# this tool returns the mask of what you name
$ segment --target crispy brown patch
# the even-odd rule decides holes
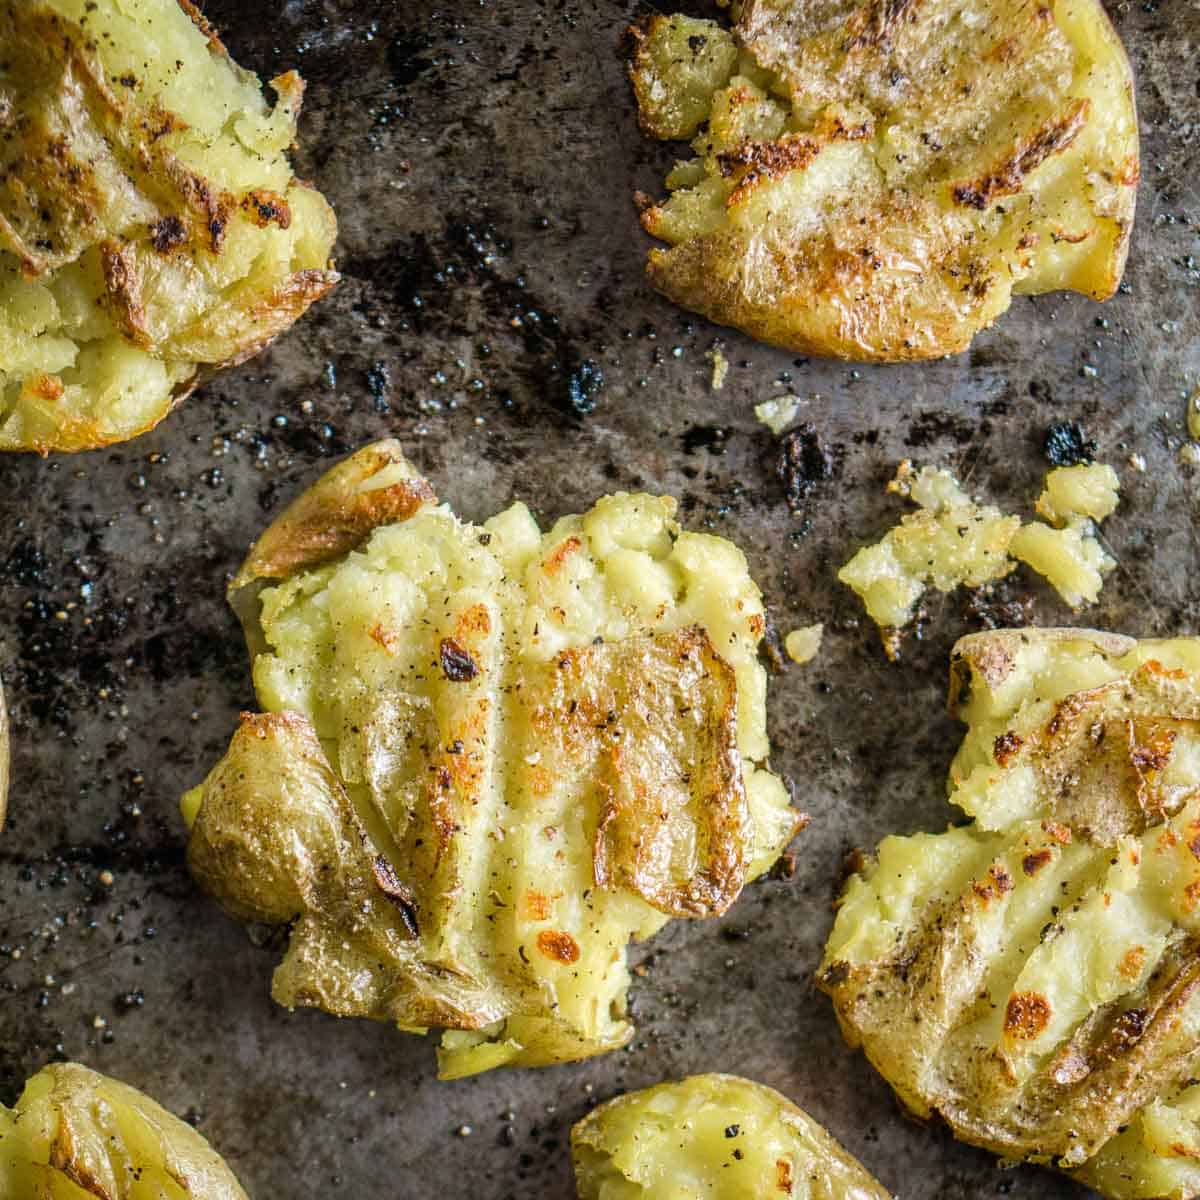
[[[107,239],[100,243],[98,250],[105,283],[106,299],[112,317],[122,335],[138,348],[147,349],[153,344],[141,295],[141,276],[134,256],[115,240]]]
[[[210,51],[227,57],[227,51],[215,29],[192,0],[176,0],[180,7],[207,40]]]
[[[84,1192],[98,1200],[117,1200],[88,1167],[77,1146],[74,1132],[64,1114],[50,1146],[49,1164],[55,1171],[59,1172]]]
[[[989,869],[986,879],[973,882],[972,890],[985,907],[992,900],[1004,895],[1011,891],[1013,887],[1013,881],[1011,876],[1005,868],[999,863],[994,863]]]
[[[1118,970],[1124,978],[1132,980],[1139,976],[1145,964],[1147,953],[1143,946],[1138,945],[1130,948],[1122,957]]]
[[[776,1190],[790,1196],[793,1192],[794,1175],[792,1162],[788,1159],[783,1158],[776,1160]]]
[[[581,548],[582,543],[579,537],[572,535],[563,541],[545,560],[543,564],[543,570],[546,575],[552,577],[557,574],[567,559]]]
[[[442,671],[448,680],[458,683],[471,681],[479,675],[480,668],[471,655],[461,644],[451,638],[442,638],[439,648],[439,658]]]
[[[369,631],[369,636],[390,655],[394,653],[400,639],[395,632],[385,629],[380,623],[376,623]]]
[[[377,886],[390,903],[394,905],[400,914],[406,930],[414,940],[419,936],[414,894],[403,882],[386,856],[377,854],[372,863],[372,873]]]
[[[26,380],[23,389],[43,400],[50,401],[55,401],[61,398],[64,393],[64,386],[59,376],[42,372],[37,372]]]
[[[549,918],[551,910],[551,899],[543,893],[534,889],[528,889],[525,893],[522,900],[523,914],[529,920],[545,920]]]
[[[1051,1006],[1046,997],[1037,992],[1012,993],[1007,1002],[1003,1027],[1005,1036],[1014,1041],[1026,1041],[1036,1039],[1049,1024],[1052,1014]]]
[[[241,202],[241,207],[255,224],[263,228],[273,223],[283,230],[290,228],[292,220],[291,210],[285,198],[278,193],[267,189],[256,189],[246,193]]]
[[[492,630],[491,616],[486,605],[482,604],[476,604],[468,607],[459,615],[456,621],[456,633],[458,637],[469,640],[474,636],[487,636]]]
[[[1161,771],[1168,765],[1173,747],[1178,735],[1178,730],[1152,721],[1139,722],[1129,721],[1130,754],[1132,763],[1139,774],[1151,771]]]
[[[996,761],[1001,767],[1006,767],[1012,759],[1019,751],[1023,743],[1023,739],[1013,731],[1008,731],[996,737],[993,747],[993,754]]]
[[[984,210],[1001,197],[1018,193],[1022,190],[1025,178],[1045,160],[1068,149],[1086,124],[1090,113],[1090,100],[1080,98],[1065,112],[1047,120],[1029,136],[1015,145],[1008,158],[978,179],[953,185],[953,197],[958,204]]]
[[[187,230],[182,220],[174,215],[166,215],[150,226],[150,237],[154,250],[161,255],[167,255],[187,241]]]
[[[371,479],[385,469],[406,462],[401,449],[396,442],[382,442],[368,446],[336,466],[293,502],[258,539],[231,586],[232,593],[259,579],[280,580],[341,557],[361,545],[377,527],[407,520],[437,499],[427,480],[414,475],[382,488],[364,490]]]
[[[572,964],[578,961],[580,954],[579,945],[570,934],[562,931],[544,930],[537,935],[536,943],[540,952],[546,957],[563,964]]]
[[[921,0],[870,0],[872,2],[855,11],[847,25],[847,38],[843,47],[845,53],[849,54],[856,50],[886,46],[900,22],[907,18],[912,19]]]
[[[1072,832],[1068,826],[1054,821],[1042,821],[1041,826],[1042,830],[1054,841],[1059,844],[1065,846],[1070,844],[1072,840]]]
[[[1022,869],[1027,876],[1032,877],[1038,873],[1053,860],[1053,852],[1047,848],[1025,855],[1022,861]]]

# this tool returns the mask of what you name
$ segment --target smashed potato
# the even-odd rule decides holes
[[[772,1088],[731,1075],[706,1074],[629,1093],[599,1106],[572,1128],[571,1143],[580,1200],[741,1200],[745,1197],[789,1196],[794,1200],[887,1200],[889,1193],[814,1120]]]
[[[79,451],[125,440],[156,425],[212,368],[241,363],[293,322],[338,279],[328,264],[337,224],[323,197],[293,176],[286,152],[295,140],[303,83],[294,71],[273,80],[274,106],[265,100],[257,77],[235,64],[199,11],[183,0],[0,0],[0,130],[0,423],[0,450]]]
[[[53,1064],[31,1078],[13,1111],[0,1106],[0,1195],[15,1200],[79,1200],[84,1196],[115,1200],[247,1200],[247,1196],[226,1164],[199,1133],[138,1091],[76,1064]]]
[[[669,246],[651,250],[647,270],[652,283],[677,304],[794,351],[858,360],[915,360],[958,352],[1008,308],[1012,294],[1068,289],[1105,300],[1119,284],[1128,248],[1140,167],[1133,79],[1123,48],[1098,0],[973,0],[966,4],[942,0],[851,0],[831,6],[796,0],[734,0],[732,30],[712,21],[651,13],[631,28],[629,67],[645,133],[661,139],[690,139],[695,157],[678,163],[665,181],[671,196],[660,204],[641,198],[643,227]]]
[[[387,1020],[413,1032],[443,1026],[440,1073],[451,1078],[503,1065],[538,1065],[587,1057],[627,1043],[625,945],[653,934],[671,917],[705,917],[726,911],[747,881],[769,867],[799,826],[782,784],[766,767],[765,674],[755,654],[764,629],[763,603],[739,550],[721,538],[679,530],[670,497],[618,494],[542,533],[521,503],[478,526],[463,523],[437,501],[394,442],[367,447],[326,475],[266,530],[232,585],[233,601],[247,624],[261,714],[245,716],[225,758],[183,803],[192,831],[188,860],[197,880],[239,919],[292,925],[288,952],[274,979],[273,995],[282,1004]]]
[[[1120,1200],[1196,1195],[1197,1093],[1194,1082],[1200,1068],[1200,922],[1200,638],[1142,641],[1082,629],[1002,631],[963,638],[953,650],[950,709],[969,725],[950,772],[950,800],[972,820],[941,833],[887,838],[845,891],[819,974],[849,1042],[862,1048],[910,1109],[922,1118],[939,1113],[960,1137],[1007,1158],[1051,1163]]]

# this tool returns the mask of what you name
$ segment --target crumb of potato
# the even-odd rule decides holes
[[[1136,452],[1129,455],[1127,461],[1129,466],[1138,473],[1145,473],[1147,466],[1145,458],[1141,453]]]
[[[1100,522],[1111,515],[1119,501],[1119,481],[1115,470],[1106,463],[1090,463],[1054,469],[1047,473],[1041,494],[1034,507],[1038,515],[1055,527],[1060,529],[1084,519]]]
[[[719,346],[714,348],[705,355],[712,364],[711,388],[715,391],[723,390],[729,369],[729,363]]]
[[[1005,577],[1020,560],[1045,577],[1073,609],[1096,601],[1105,575],[1117,565],[1095,536],[1095,524],[1113,513],[1119,500],[1119,480],[1108,464],[1090,463],[1050,470],[1035,508],[1044,521],[1022,524],[1019,517],[1003,515],[996,507],[980,504],[967,494],[951,472],[926,466],[917,471],[909,459],[901,462],[887,490],[918,504],[918,512],[908,514],[877,543],[862,548],[839,570],[838,579],[860,595],[870,617],[879,625],[889,659],[894,657],[900,629],[912,620],[918,602],[929,585],[944,593],[962,585],[977,587]]]
[[[785,635],[785,650],[791,660],[796,663],[802,665],[812,661],[820,651],[823,635],[823,624],[819,623],[794,630]]]
[[[1192,466],[1200,465],[1200,444],[1193,442],[1187,442],[1180,449],[1178,453],[1178,458],[1179,462],[1185,465]]]
[[[1200,442],[1200,384],[1192,392],[1188,400],[1187,417],[1187,427],[1190,438],[1195,442]]]
[[[768,428],[778,437],[794,421],[800,402],[796,396],[788,395],[769,399],[755,406],[755,415],[757,420]]]

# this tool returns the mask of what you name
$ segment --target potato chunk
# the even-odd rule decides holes
[[[1194,1080],[1200,1067],[1200,922],[1200,638],[1142,641],[1082,630],[1030,630],[973,635],[958,642],[952,660],[951,708],[969,727],[950,771],[950,800],[973,821],[940,834],[885,838],[869,865],[847,885],[819,976],[851,1044],[860,1045],[914,1113],[941,1115],[960,1137],[1007,1158],[1050,1162],[1117,1198],[1193,1196],[1198,1177],[1185,1149],[1198,1143]]]
[[[801,820],[766,763],[765,675],[755,653],[765,626],[761,598],[739,550],[720,538],[680,530],[670,497],[616,494],[542,532],[520,503],[480,526],[461,523],[434,495],[393,443],[379,443],[334,468],[264,532],[232,587],[250,637],[261,714],[245,716],[225,758],[183,803],[192,831],[188,860],[197,879],[237,918],[292,926],[290,946],[272,987],[279,1003],[392,1021],[409,1030],[445,1027],[439,1065],[447,1078],[506,1064],[537,1065],[586,1057],[624,1044],[633,1033],[624,1013],[626,942],[650,936],[671,917],[705,917],[726,911],[749,879],[768,869]]]
[[[789,1196],[794,1200],[887,1200],[889,1193],[813,1119],[772,1088],[731,1075],[706,1074],[626,1094],[599,1106],[572,1129],[571,1140],[580,1200],[741,1200],[745,1197]]]
[[[235,364],[257,353],[337,281],[328,264],[337,224],[322,195],[294,178],[286,153],[295,140],[303,83],[293,71],[271,81],[277,102],[268,105],[255,76],[236,65],[196,8],[181,0],[0,0],[0,124],[6,135],[0,139],[0,450],[77,451],[126,440],[158,423],[210,368]]]
[[[79,1200],[84,1196],[116,1200],[246,1200],[246,1194],[226,1164],[199,1133],[138,1091],[77,1064],[53,1064],[31,1078],[13,1111],[0,1106],[0,1194],[13,1200]]]
[[[642,225],[669,246],[650,251],[647,272],[656,288],[685,308],[794,351],[857,360],[915,360],[958,352],[1008,308],[1012,294],[1068,289],[1105,300],[1119,284],[1128,248],[1139,172],[1138,131],[1131,71],[1122,46],[1098,0],[1059,0],[1034,6],[1022,0],[850,0],[834,5],[798,0],[744,0],[733,4],[734,28],[677,16],[647,15],[631,28],[629,68],[646,133],[657,138],[691,138],[696,156],[668,176],[669,199],[643,205]]]

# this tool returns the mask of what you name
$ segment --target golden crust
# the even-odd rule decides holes
[[[717,538],[679,531],[669,498],[615,496],[543,536],[519,504],[481,528],[458,523],[392,442],[382,442],[338,464],[291,505],[259,539],[229,590],[249,636],[263,715],[246,714],[223,759],[183,803],[192,831],[188,860],[198,881],[238,919],[291,926],[289,949],[272,985],[279,1003],[398,1022],[405,1029],[446,1028],[442,1070],[452,1078],[506,1063],[536,1065],[586,1057],[625,1044],[633,1030],[624,1018],[625,944],[654,933],[669,917],[707,917],[727,911],[747,881],[767,868],[801,824],[779,780],[753,763],[766,755],[765,715],[755,647],[762,635],[761,599],[736,548]]]
[[[437,503],[431,484],[410,468],[399,443],[388,439],[365,447],[327,471],[278,516],[254,544],[229,588],[231,597],[248,585],[262,581],[279,581],[342,556],[361,545],[377,527],[407,520],[424,506]],[[400,475],[385,486],[370,486],[379,474],[389,468],[400,468]]]
[[[1010,1159],[1029,1159],[1083,1172],[1092,1185],[1115,1197],[1154,1196],[1120,1181],[1170,1172],[1153,1150],[1124,1144],[1116,1156],[1105,1147],[1153,1108],[1170,1105],[1200,1067],[1200,934],[1194,916],[1200,896],[1200,783],[1192,764],[1200,742],[1200,645],[1193,639],[1148,643],[1089,630],[1029,629],[974,635],[955,646],[951,709],[971,726],[953,767],[951,796],[976,822],[940,835],[886,839],[875,860],[849,883],[819,977],[850,1043],[861,1047],[914,1113],[944,1117],[959,1137]],[[1124,1173],[1090,1165],[1122,1161]]]
[[[670,200],[643,204],[642,225],[670,246],[651,250],[646,271],[655,287],[684,307],[796,352],[857,360],[912,361],[961,351],[1008,307],[1013,292],[1069,288],[1102,300],[1115,292],[1127,255],[1139,168],[1136,112],[1129,63],[1101,5],[988,0],[964,23],[950,0],[851,4],[834,20],[806,0],[755,0],[734,7],[737,53],[720,75],[706,44],[728,35],[712,23],[651,16],[633,28],[629,64],[645,130],[654,137],[690,137],[707,87],[708,127],[693,143],[700,158],[675,172]]]
[[[7,320],[0,328],[0,450],[77,451],[127,440],[160,421],[206,368],[234,365],[259,351],[338,281],[328,261],[337,225],[322,196],[293,179],[286,159],[304,86],[293,71],[273,81],[279,98],[273,110],[264,103],[256,80],[231,61],[216,35],[193,7],[165,0],[139,7],[134,17],[110,0],[89,6],[77,22],[60,0],[5,0],[0,5],[0,40],[8,52],[0,77],[9,100],[0,155],[0,287]],[[49,399],[28,388],[39,372],[58,382],[59,394]]]
[[[73,1063],[55,1063],[31,1078],[13,1111],[0,1106],[0,1136],[5,1150],[0,1165],[0,1185],[7,1184],[16,1196],[53,1197],[84,1194],[97,1200],[129,1200],[150,1194],[178,1196],[187,1200],[247,1200],[246,1195],[227,1165],[198,1132],[135,1089]]]

